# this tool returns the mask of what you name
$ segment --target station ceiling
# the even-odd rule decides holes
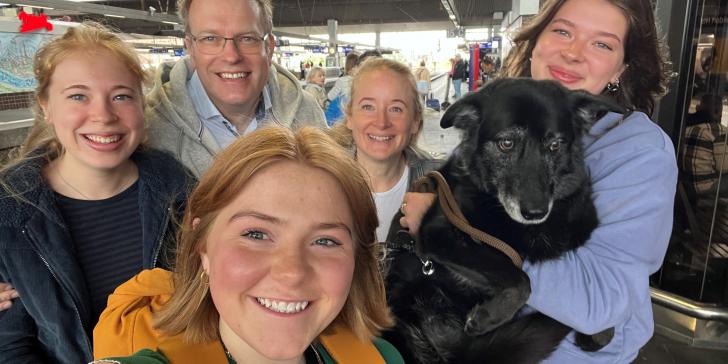
[[[441,30],[455,27],[450,15],[454,15],[458,24],[466,28],[500,26],[501,19],[492,19],[495,12],[507,13],[512,8],[512,0],[273,0],[274,12],[273,18],[275,30],[299,34],[319,34],[327,32],[326,24],[328,19],[337,19],[340,33],[386,31],[427,30]],[[67,16],[74,21],[91,19],[112,25],[124,32],[146,34],[158,34],[170,35],[182,32],[174,31],[174,25],[162,21],[174,21],[176,16],[176,0],[113,0],[105,1],[83,0],[26,0],[10,1],[5,2],[54,7],[45,12],[53,18]],[[124,18],[109,16],[115,14]],[[446,8],[452,9],[449,13]]]
[[[493,20],[493,13],[499,11],[504,14],[511,9],[513,0],[335,0],[274,0],[274,24],[279,27],[325,26],[327,19],[337,19],[340,26],[371,26],[374,30],[379,25],[406,23],[449,23],[450,27],[454,27],[443,3],[448,3],[453,10],[459,24],[466,27],[487,27],[493,25],[500,25],[500,20]]]

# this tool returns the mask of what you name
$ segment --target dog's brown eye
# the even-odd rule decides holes
[[[509,139],[500,139],[498,143],[499,148],[503,151],[508,151],[513,148],[514,144],[513,140]]]
[[[562,144],[560,140],[556,140],[556,141],[551,142],[549,146],[549,150],[552,152],[556,152],[560,149],[561,145]]]

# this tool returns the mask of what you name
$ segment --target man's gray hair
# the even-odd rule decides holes
[[[247,0],[251,3],[252,7],[257,10],[258,14],[259,24],[263,30],[264,35],[268,34],[272,34],[273,27],[272,14],[273,8],[271,0]],[[178,0],[177,7],[180,18],[185,26],[185,32],[189,34],[189,10],[193,0]],[[239,0],[242,1],[247,1],[245,0]]]

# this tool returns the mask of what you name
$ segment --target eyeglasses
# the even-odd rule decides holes
[[[195,43],[199,51],[204,54],[211,55],[215,55],[221,53],[229,39],[234,44],[239,52],[249,54],[259,52],[264,41],[267,39],[268,35],[261,37],[253,35],[240,35],[230,38],[224,37],[217,35],[202,35],[196,36],[189,34],[189,36]]]

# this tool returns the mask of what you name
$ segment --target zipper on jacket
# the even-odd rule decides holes
[[[46,267],[54,279],[63,290],[66,291],[60,280],[48,262],[45,258],[40,252],[35,243],[24,227],[21,232],[27,239],[31,241],[31,245],[34,246],[36,253],[43,262]],[[81,327],[85,331],[83,323],[77,306],[74,300],[71,297],[72,306],[76,314],[76,317]],[[93,357],[93,350],[90,342],[88,337],[84,331],[84,335],[85,342],[87,346],[88,351]],[[69,296],[71,295],[67,292],[66,292]]]
[[[154,253],[151,267],[154,268],[156,267],[157,263],[163,244],[170,221],[169,222],[172,208],[168,207],[166,210],[166,213],[163,220],[164,224]]]

